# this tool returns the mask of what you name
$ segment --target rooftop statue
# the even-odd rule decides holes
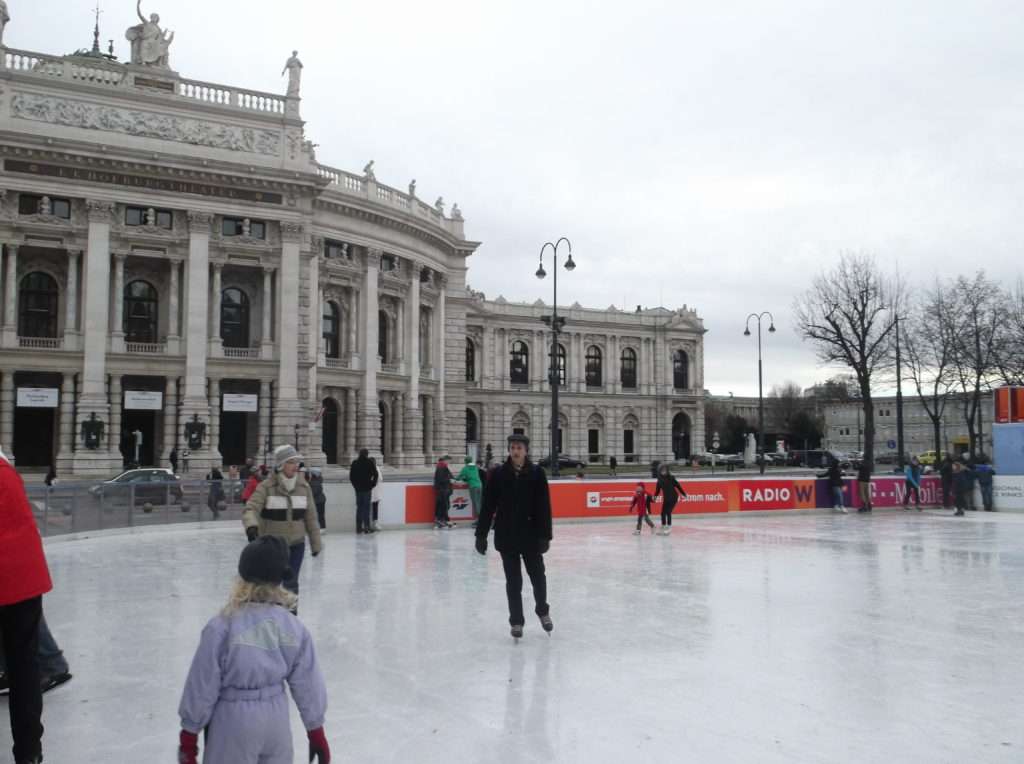
[[[300,96],[301,78],[303,65],[297,55],[297,51],[293,51],[291,57],[287,60],[282,72],[282,77],[287,71],[288,77],[288,84],[286,93],[286,97],[291,98],[297,98]]]
[[[6,26],[10,19],[7,5],[4,0],[0,0],[0,47],[4,46],[3,37]]]
[[[169,68],[169,47],[174,38],[174,33],[162,29],[159,24],[160,18],[156,13],[150,14],[148,21],[143,15],[141,9],[141,0],[137,1],[137,14],[142,23],[129,28],[126,32],[126,37],[131,43],[131,64]]]

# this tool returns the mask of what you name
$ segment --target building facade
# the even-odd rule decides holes
[[[0,111],[0,304],[0,441],[24,467],[55,465],[59,473],[107,474],[127,463],[166,464],[172,451],[188,450],[192,470],[262,458],[277,443],[294,441],[313,463],[345,464],[363,447],[397,468],[430,464],[439,454],[472,452],[518,428],[544,442],[549,414],[543,307],[487,301],[466,286],[467,261],[479,244],[466,238],[461,211],[417,198],[414,181],[405,192],[377,182],[371,162],[358,174],[318,164],[301,116],[301,61],[288,59],[289,89],[285,97],[184,78],[170,68],[169,40],[148,34],[125,64],[97,51],[61,57],[2,47]],[[599,459],[611,453],[643,459],[683,455],[702,437],[703,327],[695,311],[593,311],[573,306],[559,360],[567,391],[561,407],[564,451]]]

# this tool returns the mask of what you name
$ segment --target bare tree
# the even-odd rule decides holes
[[[1016,287],[1005,299],[1007,312],[1002,341],[998,346],[995,360],[1001,381],[1007,385],[1024,385],[1024,281],[1018,280]]]
[[[802,336],[813,343],[820,361],[830,364],[841,364],[849,368],[855,377],[863,408],[865,444],[864,458],[870,465],[874,458],[874,407],[871,388],[873,377],[890,363],[894,330],[893,313],[901,301],[900,289],[894,281],[882,273],[872,257],[863,254],[843,253],[835,268],[816,277],[810,289],[795,301],[794,308]]]
[[[997,284],[989,280],[982,270],[970,280],[961,275],[948,290],[950,307],[948,318],[951,324],[954,347],[953,366],[958,383],[964,395],[962,409],[970,440],[970,456],[975,457],[983,450],[981,440],[983,429],[981,400],[984,389],[989,387],[998,370],[997,361],[1005,339],[1005,322],[1009,309],[1006,296]]]
[[[774,386],[769,392],[767,397],[772,400],[771,410],[775,419],[777,428],[788,432],[796,414],[807,409],[809,405],[809,401],[803,397],[802,388],[794,382],[787,381],[781,385]]]
[[[937,282],[934,289],[923,297],[922,301],[911,309],[906,337],[904,368],[913,382],[916,394],[932,423],[936,455],[943,451],[941,424],[951,395],[957,382],[954,366],[956,347],[949,317],[951,308],[946,290]]]

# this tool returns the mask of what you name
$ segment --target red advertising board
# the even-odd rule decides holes
[[[739,509],[745,511],[782,510],[804,508],[814,508],[817,502],[815,480],[778,479],[780,480],[739,480]]]
[[[1011,422],[1011,388],[1007,387],[1003,387],[995,389],[995,405],[994,422],[1002,424]]]

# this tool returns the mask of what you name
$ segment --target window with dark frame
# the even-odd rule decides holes
[[[468,338],[466,340],[466,353],[465,364],[466,368],[465,375],[465,380],[469,382],[475,381],[476,377],[475,372],[475,346],[472,340]]]
[[[587,387],[601,387],[603,383],[603,365],[602,352],[600,348],[592,345],[588,347],[585,359],[585,378]]]
[[[57,338],[58,308],[58,289],[56,281],[47,273],[37,271],[28,274],[21,280],[18,295],[18,337]]]
[[[529,384],[529,370],[528,347],[524,341],[517,341],[512,344],[510,363],[510,380],[511,384],[524,385]]]
[[[148,212],[149,208],[134,206],[125,206],[125,225],[130,227],[143,226],[148,225]],[[169,210],[161,209],[154,210],[155,215],[154,226],[170,230],[173,228],[173,212]]]
[[[635,389],[637,386],[637,356],[635,351],[631,348],[625,348],[621,355],[621,384],[624,389]]]
[[[127,342],[152,344],[158,342],[158,310],[159,304],[157,291],[150,283],[140,280],[135,280],[126,285],[124,290],[123,331]]]
[[[245,293],[233,287],[222,290],[221,311],[221,336],[224,347],[235,348],[249,348],[249,300]]]
[[[322,319],[323,325],[322,335],[326,358],[336,359],[340,357],[340,310],[334,301],[327,301],[324,306]]]
[[[41,214],[41,208],[43,197],[42,195],[25,194],[19,194],[19,215],[36,215]],[[63,219],[71,219],[71,203],[70,199],[55,197],[49,197],[50,211],[51,216]]]
[[[689,389],[688,370],[688,357],[685,351],[681,350],[677,350],[673,355],[673,384],[675,389]]]

